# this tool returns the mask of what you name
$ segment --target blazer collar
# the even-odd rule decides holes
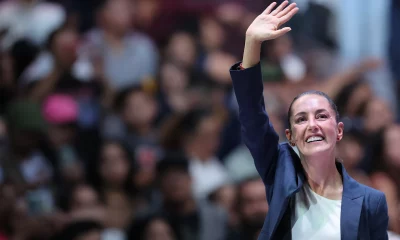
[[[337,163],[337,167],[342,176],[343,182],[343,191],[341,211],[341,239],[346,240],[358,239],[360,217],[362,210],[363,203],[364,199],[365,191],[361,186],[361,185],[348,175],[342,163]]]
[[[343,197],[349,198],[350,199],[354,199],[359,198],[359,197],[364,195],[365,193],[364,189],[355,180],[349,176],[347,172],[342,163],[338,162],[336,162],[336,166],[339,172],[342,176],[343,186]]]

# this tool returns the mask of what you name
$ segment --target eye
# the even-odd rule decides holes
[[[328,118],[327,114],[318,114],[317,117],[317,119],[327,119]]]
[[[305,117],[298,117],[295,122],[296,123],[300,123],[305,121],[306,120]]]

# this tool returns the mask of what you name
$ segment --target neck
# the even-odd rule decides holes
[[[196,158],[204,162],[205,161],[206,161],[212,157],[213,156],[204,152],[206,151],[202,151],[202,149],[197,148],[199,147],[194,146],[190,147],[189,145],[186,150],[187,156],[190,158]]]
[[[121,49],[123,46],[123,35],[120,35],[116,34],[111,31],[104,31],[104,36],[105,40],[109,46],[113,49]]]
[[[308,184],[314,192],[318,194],[327,198],[334,199],[341,199],[343,188],[342,178],[336,167],[335,158],[333,154],[331,157],[323,157],[319,156],[304,158],[302,158],[301,162],[306,174]]]
[[[195,211],[196,209],[196,204],[194,200],[195,199],[190,198],[189,199],[181,201],[177,201],[165,202],[164,205],[165,209],[168,211],[173,213],[177,215],[186,215],[191,213]]]

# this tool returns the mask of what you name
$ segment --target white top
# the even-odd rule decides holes
[[[304,184],[304,187],[295,195],[294,202],[294,211],[292,214],[292,239],[295,240],[340,240],[340,227],[341,205],[341,200],[331,200],[321,196],[312,191],[308,184]]]
[[[190,159],[189,165],[189,169],[191,176],[193,180],[193,191],[196,199],[202,200],[206,198],[211,193],[215,190],[224,185],[229,183],[230,179],[227,171],[222,163],[215,157],[211,158],[203,161],[195,158]]]

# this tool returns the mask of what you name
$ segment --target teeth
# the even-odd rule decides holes
[[[323,138],[318,136],[314,136],[312,137],[311,137],[307,139],[307,143],[315,141],[319,141],[324,139]]]

